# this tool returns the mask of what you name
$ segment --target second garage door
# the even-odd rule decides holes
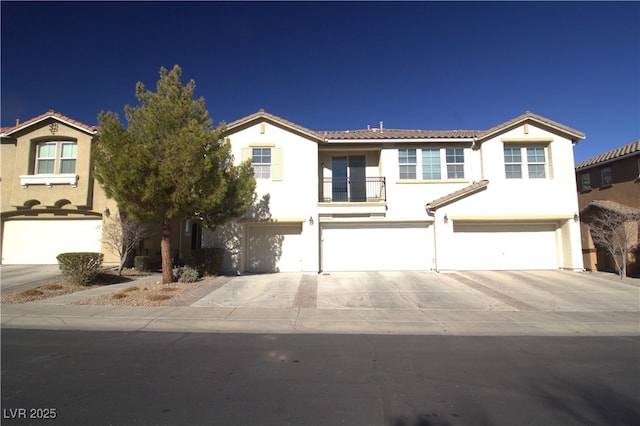
[[[323,271],[362,271],[405,270],[430,270],[433,266],[433,241],[429,226],[424,224],[323,224],[321,231],[321,267]]]
[[[557,269],[558,265],[555,232],[556,226],[552,224],[454,224],[453,242],[451,246],[456,252],[450,256],[455,259],[454,269],[463,270],[511,270],[542,269]]]

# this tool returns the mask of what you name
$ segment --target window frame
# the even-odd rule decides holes
[[[442,150],[439,148],[422,148],[421,151],[422,180],[442,180],[442,160],[441,162]],[[432,156],[425,156],[425,154],[431,154],[435,153],[438,155]],[[429,159],[429,162],[424,161]],[[435,162],[432,160],[436,160]]]
[[[446,147],[441,146],[435,147],[424,146],[419,148],[398,148],[398,176],[401,181],[412,181],[425,183],[432,182],[457,182],[466,180],[467,170],[467,147]],[[456,168],[455,174],[460,174],[460,166],[461,168],[462,177],[450,177],[450,166]],[[412,151],[415,153],[414,162],[409,162],[410,156],[402,153]],[[448,161],[452,155],[456,161]],[[456,151],[447,155],[450,150]],[[413,173],[405,171],[410,169]],[[457,150],[461,150],[461,156]]]
[[[503,150],[504,172],[505,179],[510,179],[545,180],[549,179],[549,175],[547,145],[527,144],[503,144]],[[533,172],[531,166],[542,166],[542,177]],[[544,161],[539,161],[538,155],[531,156],[531,150],[535,150],[536,154],[541,149]],[[507,155],[507,151],[511,151],[511,155]],[[513,154],[518,153],[518,155]]]
[[[446,171],[447,179],[465,179],[465,157],[464,148],[452,147],[444,149],[445,153],[445,157]],[[458,161],[459,159],[459,155],[456,151],[461,151],[462,158],[462,162]],[[462,176],[463,177],[457,176],[459,172],[461,166]],[[453,161],[449,161],[450,157],[449,151],[452,151],[451,156]],[[457,175],[451,176],[452,170]]]
[[[273,152],[271,147],[251,147],[251,163],[253,170],[255,179],[271,179],[272,176]],[[256,159],[263,160],[267,157],[264,153],[265,150],[269,152],[268,156],[269,160],[268,162],[262,161],[256,161]],[[256,150],[260,150],[260,154],[256,155]]]
[[[35,152],[34,157],[33,175],[62,175],[66,176],[75,175],[77,172],[77,153],[78,145],[77,141],[71,140],[43,140],[35,143]],[[41,148],[45,146],[53,146],[53,156],[41,156]],[[65,151],[64,146],[73,146],[73,156],[69,156],[63,157]],[[63,171],[66,163],[70,161],[73,161],[73,171]],[[53,164],[51,167],[47,167],[47,171],[42,171],[42,165],[45,161]]]
[[[399,178],[403,180],[413,180],[417,179],[417,148],[398,148]],[[401,154],[406,151],[406,156]],[[411,150],[414,154],[410,155]],[[413,157],[413,161],[409,161],[412,159]]]
[[[591,184],[591,176],[590,172],[584,172],[579,175],[580,192],[581,191],[588,191],[592,189]],[[585,177],[587,178],[586,181],[587,181],[585,184]]]
[[[606,166],[608,167],[601,167],[600,172],[601,186],[609,186],[613,184],[612,177],[612,170],[610,166]],[[608,177],[608,181],[605,182],[605,175],[605,171],[609,173],[606,173]]]

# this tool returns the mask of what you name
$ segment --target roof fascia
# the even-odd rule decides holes
[[[47,115],[43,117],[34,121],[28,122],[15,128],[8,132],[1,135],[4,136],[10,137],[12,134],[20,132],[28,128],[36,125],[48,119],[53,119],[66,125],[76,129],[80,131],[90,135],[94,135],[97,133],[97,129],[89,130],[78,125],[63,119],[54,115]]]
[[[495,136],[511,128],[524,124],[526,122],[534,122],[546,127],[550,128],[561,134],[568,136],[571,141],[575,144],[580,140],[586,139],[583,134],[570,132],[563,128],[559,127],[551,122],[550,121],[542,120],[532,116],[526,115],[513,122],[508,122],[494,129],[487,133],[483,134],[478,137],[478,142],[482,142]]]
[[[263,122],[267,122],[271,124],[302,136],[317,142],[323,141],[324,140],[311,130],[305,129],[301,126],[294,125],[269,114],[263,113],[255,115],[251,115],[236,121],[226,128],[224,132],[225,136],[232,134],[249,127],[255,123]]]

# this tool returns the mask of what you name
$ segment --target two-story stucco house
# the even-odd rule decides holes
[[[2,264],[55,264],[57,255],[64,252],[90,251],[103,253],[105,263],[118,263],[117,255],[106,249],[102,242],[102,225],[104,216],[118,212],[115,200],[107,198],[102,189],[92,176],[91,149],[98,128],[77,121],[54,111],[48,111],[42,115],[0,130],[1,142],[1,224],[0,231],[2,235],[0,249]],[[179,257],[190,252],[191,247],[200,245],[200,226],[189,221],[177,221],[174,225],[172,247]],[[141,243],[137,255],[159,256],[159,237],[152,237]]]
[[[236,162],[251,157],[257,182],[257,202],[243,220],[203,236],[204,246],[223,246],[230,251],[222,268],[228,272],[302,271],[311,273],[337,271],[514,269],[559,269],[582,270],[579,217],[574,174],[573,145],[585,137],[582,132],[529,112],[487,130],[397,130],[380,127],[351,131],[313,131],[261,110],[229,124],[226,131]]]
[[[585,268],[589,270],[615,271],[615,265],[613,260],[603,248],[596,248],[591,237],[590,221],[591,215],[596,214],[600,211],[607,210],[624,214],[640,214],[640,139],[587,159],[576,164],[575,169],[578,192],[578,200],[581,213],[583,260]],[[640,257],[635,253],[631,253],[628,260],[629,264],[627,271],[630,276],[640,276]],[[638,236],[640,239],[640,228],[635,224]]]

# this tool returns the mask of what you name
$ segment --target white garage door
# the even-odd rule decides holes
[[[556,227],[552,224],[539,224],[533,225],[515,224],[507,225],[503,224],[497,225],[454,224],[454,244],[450,246],[456,251],[452,256],[457,264],[453,269],[466,270],[515,270],[538,269],[558,269],[557,251],[554,231]]]
[[[57,264],[56,255],[65,252],[101,252],[101,220],[14,220],[5,222],[4,226],[2,255],[4,264]]]
[[[322,228],[322,271],[372,271],[395,270],[432,270],[433,256],[433,241],[427,225],[405,224],[325,224]]]
[[[274,225],[252,226],[248,227],[248,239],[247,244],[248,254],[246,268],[248,272],[298,272],[302,270],[302,260],[304,255],[304,251],[302,245],[302,224],[289,224],[285,225]]]

